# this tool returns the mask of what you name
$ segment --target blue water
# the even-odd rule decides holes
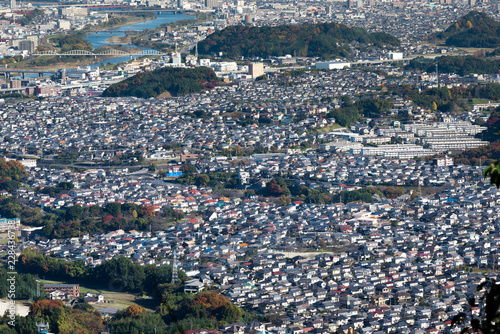
[[[161,12],[161,14],[156,14],[158,18],[142,22],[121,27],[113,28],[103,32],[100,32],[87,35],[87,39],[92,45],[94,49],[98,48],[105,45],[119,45],[116,43],[110,43],[105,40],[109,39],[112,36],[125,36],[127,30],[140,31],[148,29],[153,30],[165,23],[170,23],[181,20],[190,19],[194,19],[197,17],[183,14],[176,14],[168,12]],[[91,67],[96,67],[102,64],[110,63],[115,64],[130,60],[130,57],[126,56],[122,57],[111,58],[104,61],[93,64]],[[145,50],[151,50],[153,49],[131,45],[128,46]]]
[[[193,16],[184,14],[175,14],[171,12],[162,12],[159,14],[156,12],[158,18],[142,22],[121,27],[113,28],[106,31],[90,34],[86,38],[92,45],[94,49],[96,49],[101,46],[108,45],[117,45],[119,44],[105,42],[112,36],[124,36],[126,31],[130,30],[137,31],[142,31],[146,29],[154,30],[164,24],[186,19],[197,19]],[[108,63],[116,64],[130,60],[130,56],[125,56],[123,57],[118,57],[112,58],[92,64],[90,67],[93,68],[104,65]],[[133,45],[128,45],[131,47],[147,50],[153,50],[153,49],[141,47]],[[24,78],[36,78],[37,75],[26,74]],[[20,79],[22,77],[19,76],[14,78]]]

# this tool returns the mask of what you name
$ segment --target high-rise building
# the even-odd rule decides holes
[[[264,72],[263,63],[253,63],[249,65],[249,74],[253,77],[251,78],[256,78],[262,75],[264,75]]]
[[[16,1],[15,0],[11,0],[10,5],[11,9],[16,9]]]
[[[21,50],[25,50],[29,52],[30,54],[34,52],[36,48],[36,46],[34,42],[30,40],[23,40],[19,42],[19,47],[17,47]]]
[[[475,7],[476,2],[474,1],[476,0],[468,0],[468,5],[471,7]]]
[[[217,8],[221,7],[222,3],[218,0],[205,0],[205,7],[208,8]]]

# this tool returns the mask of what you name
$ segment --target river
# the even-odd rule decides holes
[[[142,31],[148,29],[153,30],[165,23],[170,23],[181,20],[194,19],[197,17],[184,14],[177,14],[170,12],[159,12],[156,19],[154,19],[142,22],[124,26],[110,29],[102,32],[94,33],[87,35],[87,39],[92,45],[94,49],[98,48],[105,45],[118,45],[115,43],[110,43],[106,41],[112,36],[124,36],[126,31],[130,30],[137,31]],[[112,63],[115,64],[130,60],[130,56],[125,56],[123,57],[117,57],[108,59],[91,65],[91,67],[96,67],[102,64]],[[132,45],[128,46],[145,50],[153,50],[151,49]]]

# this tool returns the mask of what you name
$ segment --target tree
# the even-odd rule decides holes
[[[143,206],[141,210],[141,215],[144,216],[148,216],[152,217],[155,216],[155,211],[153,207],[154,206]]]
[[[126,310],[124,315],[127,317],[131,317],[136,318],[142,315],[145,311],[145,309],[139,305],[133,304],[134,305],[130,305]]]
[[[202,187],[207,185],[210,180],[210,178],[208,175],[204,174],[200,174],[195,177],[195,184],[198,186],[202,186]]]
[[[478,291],[484,291],[484,293],[480,299],[482,300],[483,306],[479,317],[473,315],[468,312],[461,312],[452,319],[452,326],[459,324],[465,327],[462,331],[462,333],[471,333],[492,334],[500,333],[500,285],[498,285],[494,279],[489,279],[482,283],[477,288]],[[470,298],[469,303],[470,307],[477,307],[476,302],[474,298]],[[467,326],[470,322],[470,327]]]
[[[181,166],[181,172],[188,174],[193,174],[197,173],[197,169],[196,168],[193,164],[189,163],[188,163]]]
[[[82,206],[78,205],[74,205],[66,210],[65,214],[66,220],[68,220],[81,219],[83,213],[83,209]]]
[[[432,104],[432,109],[433,111],[437,110],[437,105],[435,101],[433,101]]]
[[[107,204],[105,210],[111,215],[115,217],[119,217],[117,216],[121,215],[121,204],[116,202],[111,203]]]
[[[148,170],[149,172],[153,172],[153,173],[157,171],[158,169],[157,164],[155,163],[153,163],[149,165]]]
[[[483,172],[483,175],[485,178],[490,177],[491,184],[496,186],[497,188],[500,187],[500,159],[495,162],[490,164],[490,166],[486,168]]]
[[[324,239],[320,238],[319,240],[319,244],[320,248],[325,248],[327,245],[326,241]]]
[[[291,201],[290,197],[283,195],[281,195],[280,198],[281,204],[284,206],[290,205]]]

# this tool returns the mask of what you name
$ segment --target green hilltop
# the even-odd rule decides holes
[[[114,97],[133,96],[141,98],[145,98],[156,97],[167,92],[172,96],[177,96],[200,92],[201,90],[215,86],[217,82],[217,77],[213,70],[207,67],[189,68],[181,68],[165,67],[151,71],[141,72],[125,80],[110,86],[103,92],[103,96],[110,97]]]
[[[443,32],[436,34],[435,37],[445,41],[446,46],[466,47],[491,48],[500,47],[500,23],[482,12],[471,11],[460,19],[455,23],[451,25]]]
[[[387,46],[399,46],[400,42],[396,37],[382,32],[368,33],[365,29],[356,27],[352,28],[336,23],[321,23],[319,24],[287,25],[258,27],[238,25],[228,27],[212,34],[199,44],[200,53],[207,54],[222,52],[230,58],[259,56],[257,57],[280,56],[288,54],[295,54],[299,56],[320,57],[325,59],[335,57],[347,57],[351,49],[349,44],[355,42],[367,46],[372,45],[380,47]]]

